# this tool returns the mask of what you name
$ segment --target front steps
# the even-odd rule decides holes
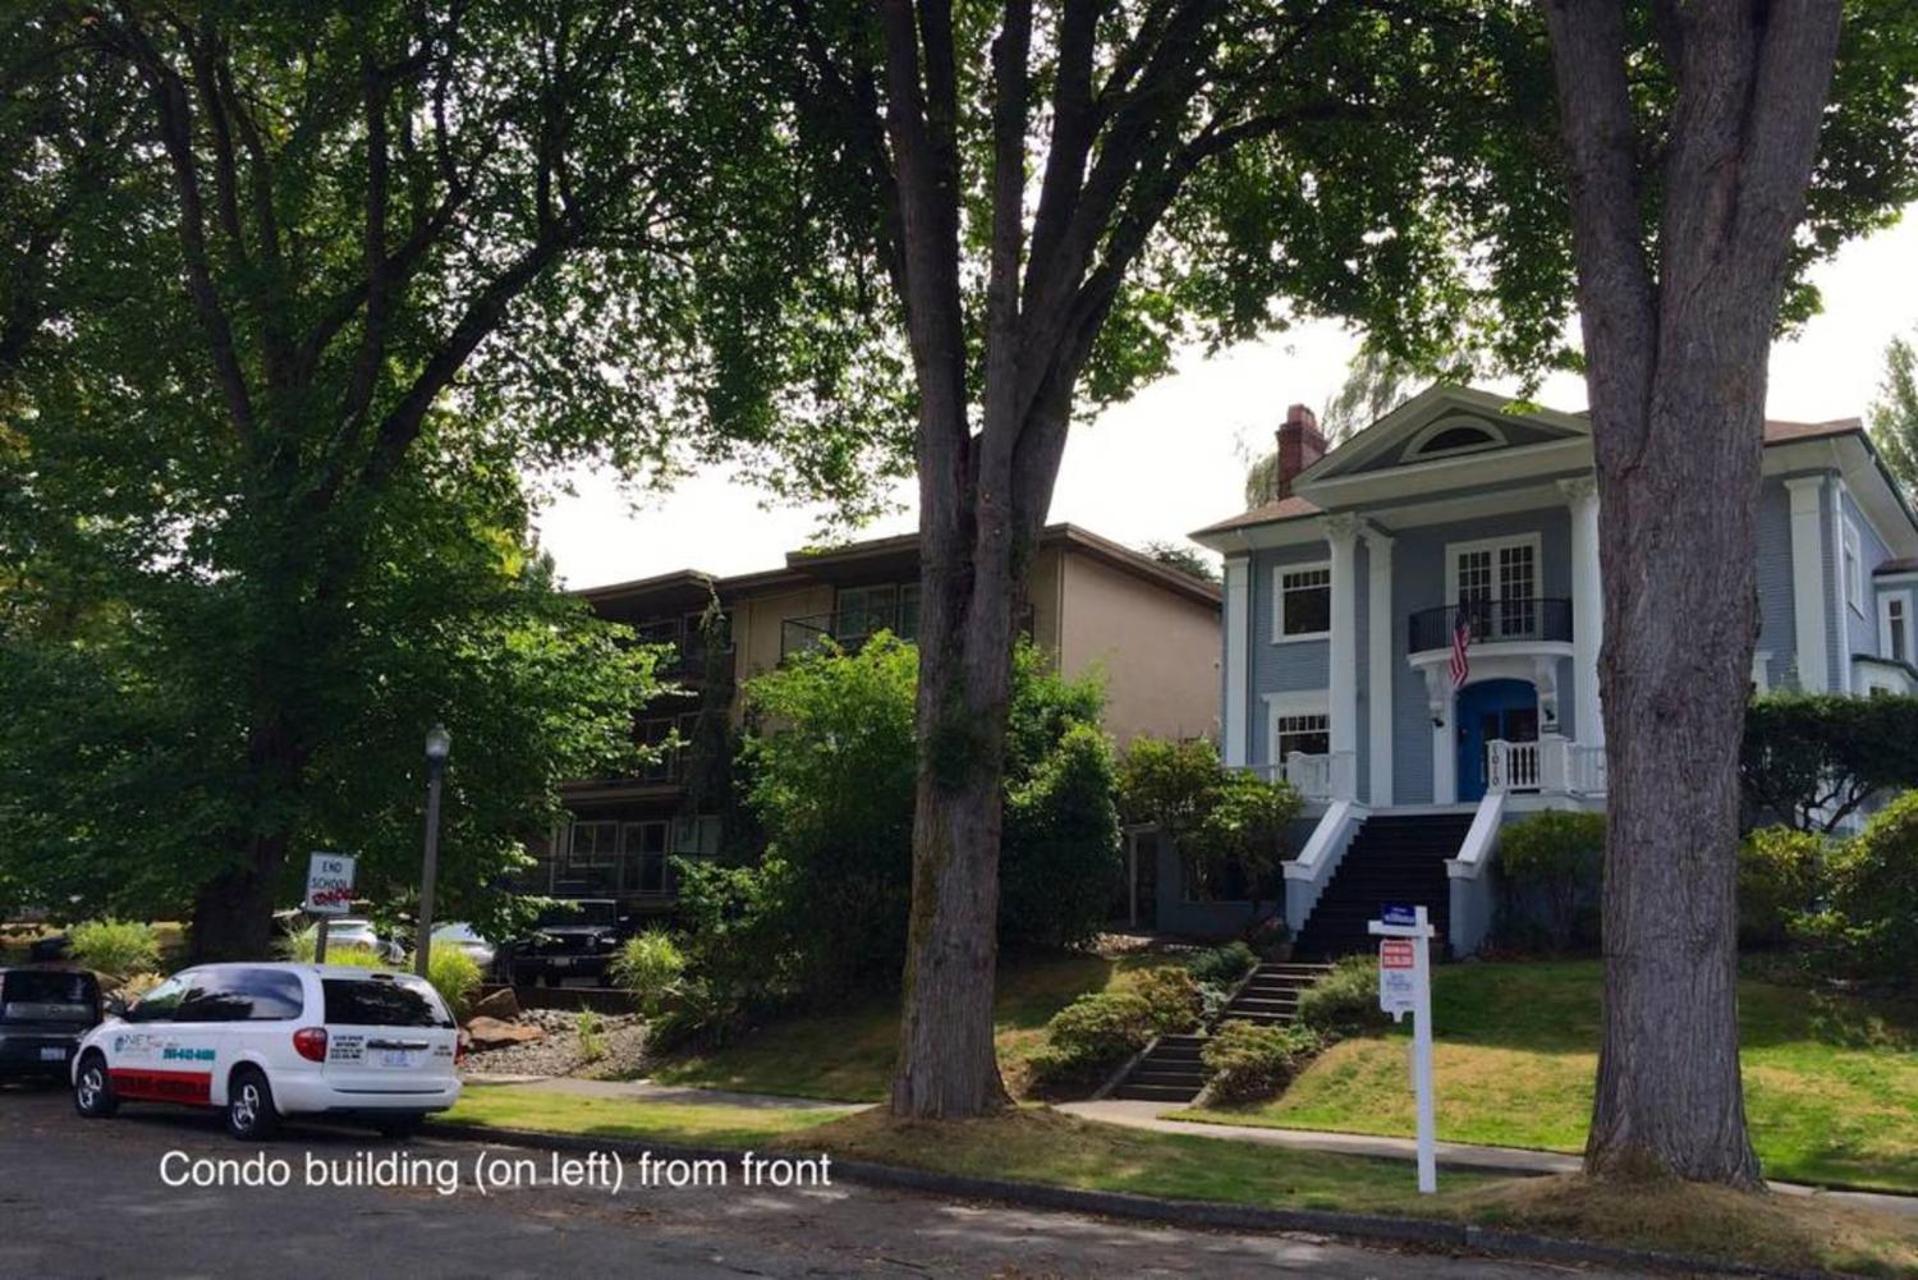
[[[1424,905],[1436,934],[1434,955],[1444,954],[1442,940],[1448,931],[1450,896],[1445,861],[1456,856],[1474,818],[1468,813],[1377,815],[1366,819],[1296,939],[1297,954],[1321,961],[1376,950],[1377,940],[1366,931],[1368,922],[1377,918],[1382,903]]]
[[[1205,1086],[1201,1054],[1210,1030],[1160,1037],[1108,1096],[1119,1099],[1149,1100],[1170,1103],[1186,1103],[1195,1099]],[[1331,967],[1326,964],[1260,964],[1230,1000],[1219,1021],[1240,1020],[1269,1025],[1289,1023],[1296,1018],[1299,995]]]
[[[1228,1005],[1219,1021],[1242,1020],[1262,1024],[1282,1024],[1296,1020],[1299,996],[1331,968],[1327,964],[1269,963],[1259,965]]]

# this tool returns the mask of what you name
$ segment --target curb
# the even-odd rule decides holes
[[[1766,1277],[1778,1280],[1820,1280],[1834,1273],[1767,1268],[1756,1265],[1425,1219],[1327,1210],[1282,1209],[1197,1200],[1176,1200],[1126,1192],[1099,1191],[1004,1179],[958,1175],[833,1157],[832,1173],[854,1183],[1027,1207],[1153,1222],[1180,1227],[1257,1232],[1304,1232],[1358,1242],[1380,1242],[1468,1252],[1505,1259],[1626,1267],[1680,1273]],[[739,1164],[743,1150],[429,1121],[420,1131],[423,1136],[570,1152],[606,1151],[631,1159],[649,1153],[656,1158],[724,1161],[729,1167]]]

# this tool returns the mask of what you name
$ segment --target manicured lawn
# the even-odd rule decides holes
[[[1228,1203],[1437,1217],[1643,1247],[1713,1254],[1780,1268],[1826,1268],[1873,1274],[1908,1274],[1918,1266],[1918,1223],[1843,1209],[1821,1200],[1662,1186],[1646,1190],[1601,1189],[1576,1178],[1511,1179],[1447,1170],[1436,1197],[1415,1194],[1410,1164],[1102,1125],[1034,1107],[986,1120],[936,1123],[896,1123],[878,1109],[856,1113],[617,1101],[508,1085],[470,1087],[449,1118],[469,1123],[636,1140],[811,1152],[975,1176]]]
[[[845,1009],[779,1019],[720,1049],[675,1057],[654,1065],[648,1075],[660,1083],[849,1101],[878,1101],[886,1095],[896,1057],[898,997],[865,998]],[[1021,1091],[1027,1059],[1044,1043],[1043,1028],[1052,1015],[1079,995],[1104,989],[1124,969],[1167,962],[1164,957],[1128,957],[1117,960],[1077,953],[1003,963],[996,1005],[997,1048],[1009,1087]]]
[[[1752,1135],[1769,1177],[1918,1192],[1918,1020],[1909,1011],[1875,1008],[1860,1000],[1747,980],[1739,986],[1746,1104]],[[1577,1152],[1584,1143],[1591,1105],[1599,1026],[1600,963],[1460,964],[1438,970],[1434,997],[1439,1137],[1455,1141]],[[1179,1112],[1182,1119],[1395,1135],[1415,1132],[1403,1030],[1343,1041],[1318,1059],[1279,1099],[1254,1109]]]
[[[629,1139],[744,1148],[769,1145],[774,1139],[826,1124],[844,1113],[824,1109],[801,1110],[724,1105],[648,1102],[601,1098],[542,1090],[522,1085],[493,1085],[468,1083],[458,1104],[441,1118],[454,1122],[517,1129]]]

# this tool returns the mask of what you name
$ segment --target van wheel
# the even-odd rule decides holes
[[[74,1102],[77,1113],[86,1118],[109,1118],[118,1111],[119,1100],[113,1090],[104,1056],[96,1050],[85,1055],[80,1064],[74,1087]]]
[[[268,1081],[262,1072],[252,1066],[244,1066],[235,1072],[229,1085],[229,1097],[225,1113],[228,1132],[235,1138],[245,1141],[267,1141],[275,1135],[279,1126],[279,1118]]]
[[[376,1125],[376,1130],[382,1137],[390,1140],[403,1141],[414,1137],[421,1126],[421,1116],[407,1116],[379,1120]]]

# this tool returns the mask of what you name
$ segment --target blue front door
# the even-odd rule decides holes
[[[1457,797],[1460,802],[1476,802],[1484,796],[1486,785],[1486,744],[1492,741],[1527,742],[1538,740],[1537,693],[1532,683],[1510,679],[1497,679],[1469,685],[1458,694],[1455,715],[1457,745]]]

